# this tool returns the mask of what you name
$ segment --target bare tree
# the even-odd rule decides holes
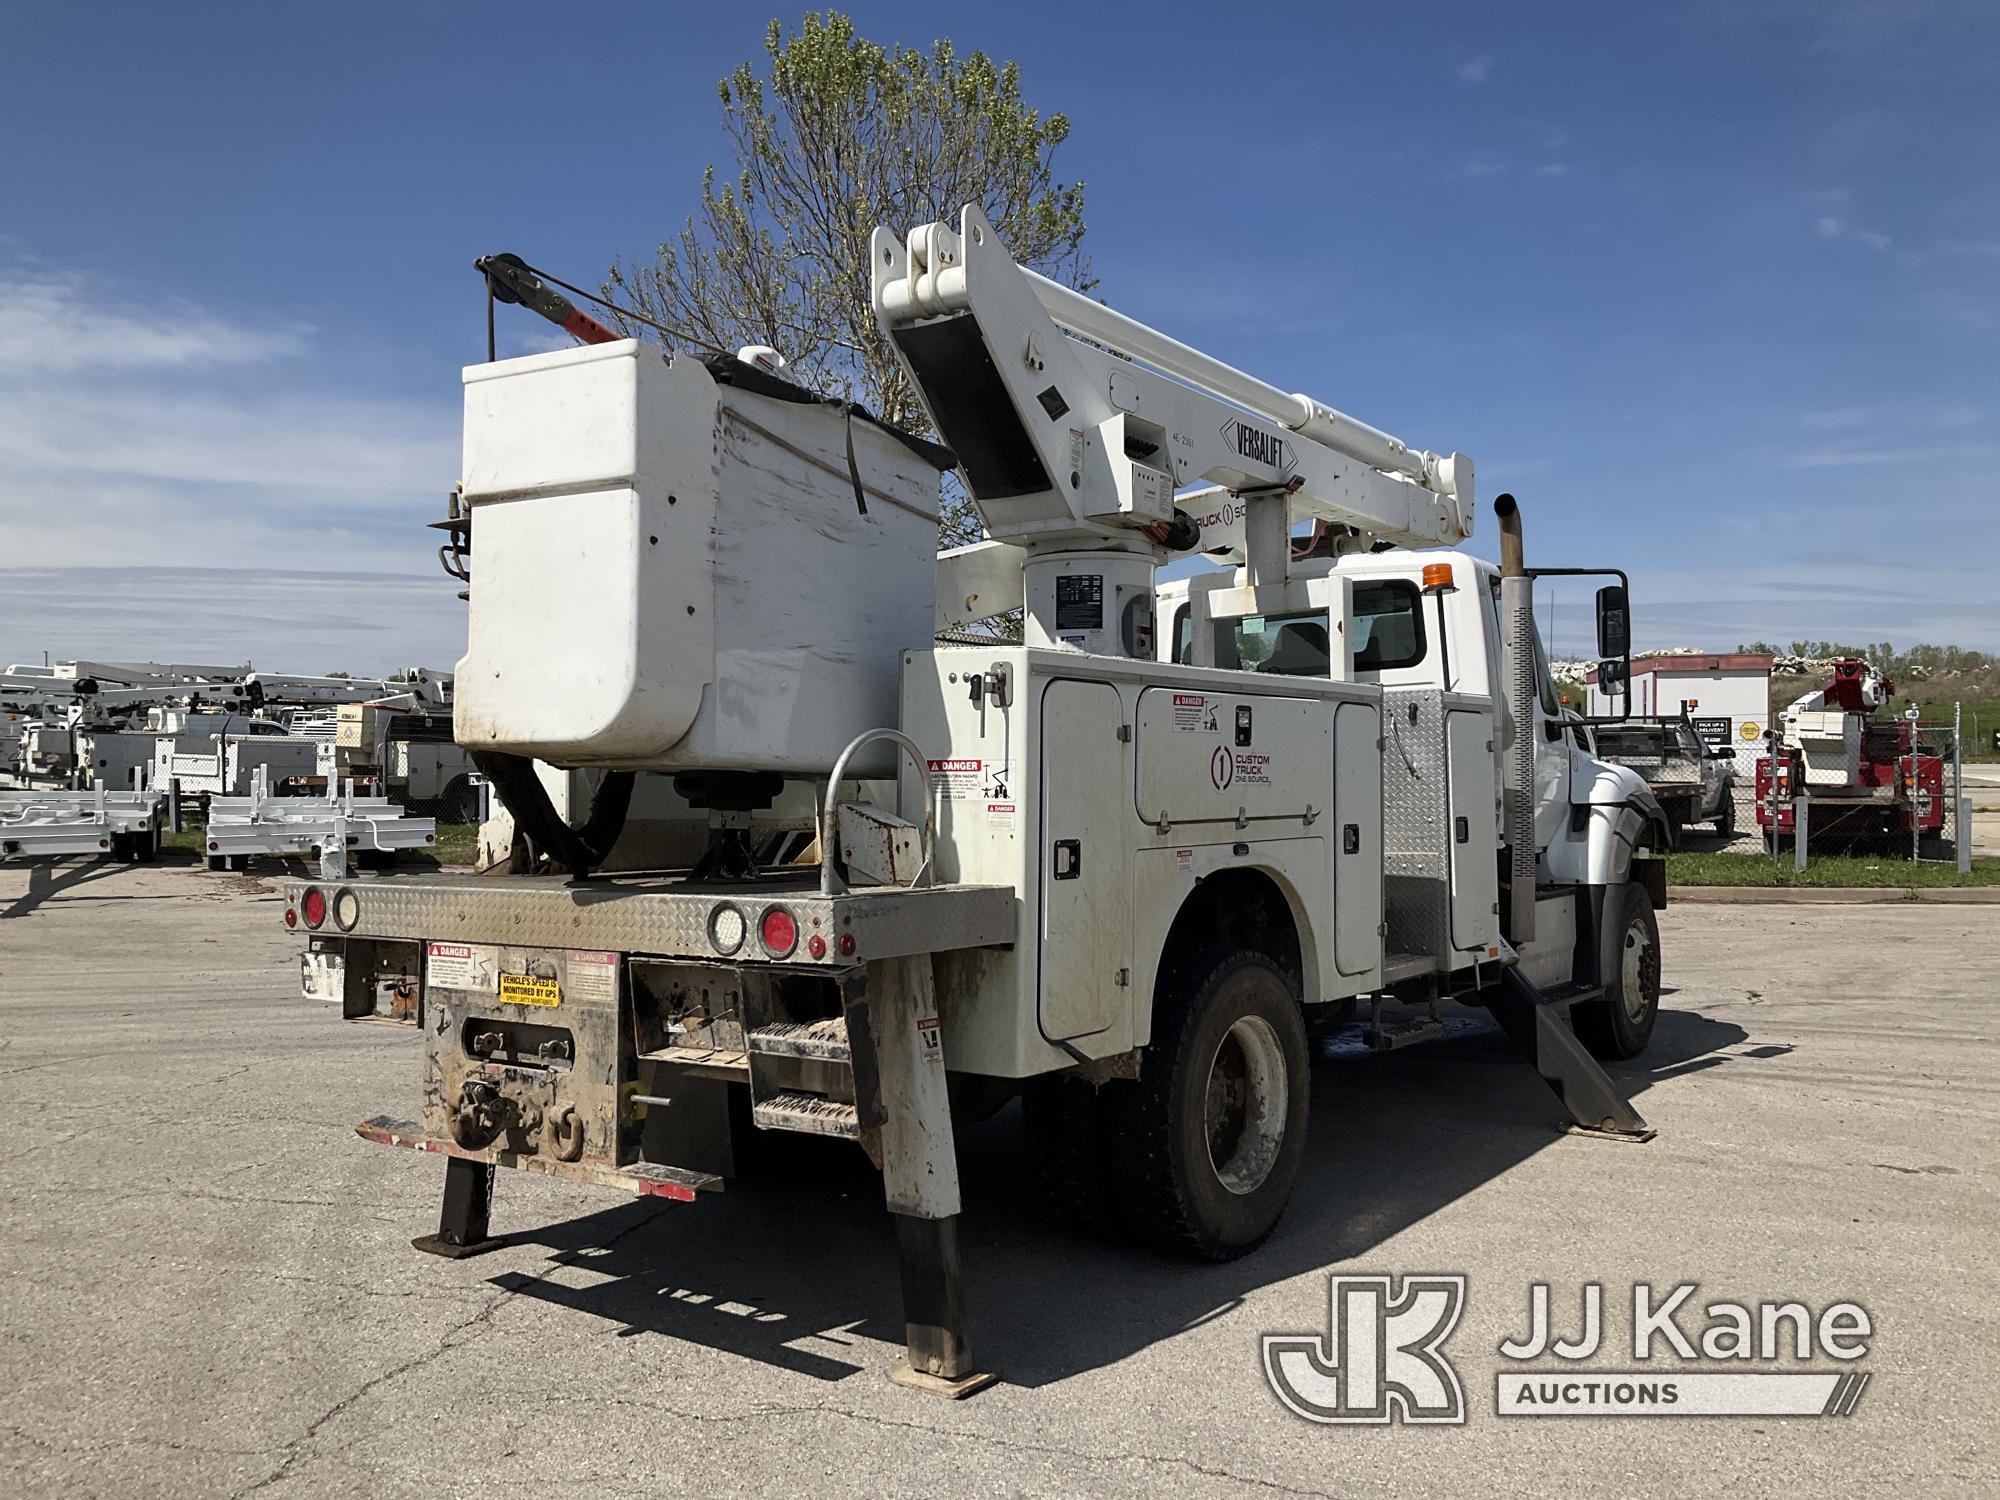
[[[606,295],[714,350],[766,343],[784,353],[792,376],[822,391],[861,402],[888,422],[921,434],[929,428],[920,403],[874,323],[866,253],[870,231],[880,223],[900,229],[955,216],[964,203],[980,203],[1017,259],[1085,291],[1093,284],[1081,247],[1083,184],[1056,181],[1050,159],[1070,133],[1067,117],[1030,109],[1021,99],[1018,65],[974,52],[961,59],[947,39],[925,50],[882,46],[859,36],[850,18],[831,10],[805,15],[795,36],[770,22],[764,72],[747,62],[718,84],[725,128],[736,158],[736,175],[719,186],[714,165],[705,171],[700,208],[649,265],[613,265]],[[961,494],[948,494],[940,539],[950,546],[979,536],[977,521]]]

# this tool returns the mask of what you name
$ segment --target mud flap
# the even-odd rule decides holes
[[[1578,1040],[1562,1006],[1549,1000],[1518,968],[1505,969],[1488,1005],[1514,1045],[1529,1059],[1566,1108],[1576,1126],[1583,1130],[1638,1141],[1650,1140],[1656,1134],[1597,1061]]]

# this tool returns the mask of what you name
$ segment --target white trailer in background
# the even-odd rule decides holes
[[[318,859],[322,878],[339,879],[348,875],[350,857],[363,867],[378,867],[391,861],[398,852],[428,849],[437,843],[434,819],[408,816],[401,807],[384,798],[357,795],[351,782],[327,796],[271,796],[265,767],[252,772],[247,796],[211,796],[203,844],[208,868],[243,870],[251,856],[312,856]]]
[[[53,789],[0,789],[0,859],[43,856],[107,857],[140,862],[151,860],[158,851],[165,808],[165,797],[148,791],[114,791],[101,784],[89,790]]]

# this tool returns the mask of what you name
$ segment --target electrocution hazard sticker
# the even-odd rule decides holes
[[[980,799],[984,794],[984,761],[977,758],[965,759],[932,759],[927,762],[933,783],[942,799],[949,801]]]
[[[1220,704],[1203,694],[1189,693],[1175,693],[1172,698],[1172,725],[1176,732],[1218,732],[1217,710]]]
[[[995,832],[1013,833],[1017,830],[1018,812],[1017,803],[988,802],[986,808],[989,828]]]
[[[488,993],[497,991],[498,952],[489,946],[432,942],[427,945],[426,964],[426,980],[432,988]]]

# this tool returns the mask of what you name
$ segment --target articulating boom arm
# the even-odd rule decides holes
[[[1364,548],[1377,539],[1418,547],[1458,542],[1473,529],[1473,474],[1469,458],[1424,453],[1305,396],[1284,392],[1017,265],[978,206],[965,207],[957,234],[942,222],[923,225],[902,241],[879,227],[871,241],[874,310],[943,437],[960,458],[962,474],[992,538],[1039,550],[1044,545],[1153,549],[1175,518],[1175,492],[1205,482],[1248,499],[1279,498],[1271,526],[1249,528],[1281,539],[1295,519],[1320,518],[1356,532],[1351,545]]]

